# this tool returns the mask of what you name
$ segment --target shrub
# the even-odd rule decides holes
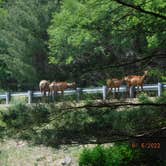
[[[24,128],[28,128],[33,125],[33,126],[38,125],[40,125],[42,123],[48,122],[49,112],[47,108],[45,106],[37,105],[35,107],[31,107],[24,104],[16,104],[8,109],[7,111],[3,112],[3,120],[7,125],[10,128],[15,128],[19,129]]]
[[[26,104],[28,99],[26,98],[28,97],[22,96],[14,96],[16,97],[12,97],[10,103],[16,105],[22,104]]]
[[[141,93],[138,97],[139,101],[142,103],[151,103],[153,102],[149,99],[147,94],[145,93]]]
[[[104,148],[100,146],[99,146],[95,147],[95,148],[91,150],[92,149],[84,149],[81,155],[80,154],[79,165],[82,166],[94,166],[101,165],[105,166],[106,160],[106,154]]]
[[[84,149],[82,153],[80,154],[79,163],[80,166],[127,166],[131,165],[138,166],[142,165],[147,166],[151,165],[152,166],[157,166],[155,165],[163,166],[166,164],[166,160],[160,159],[159,154],[151,151],[144,151],[138,148],[139,149],[133,149],[127,144],[123,144],[125,143],[121,144],[116,144],[112,147],[105,148],[102,146],[98,146],[92,149]]]
[[[165,90],[162,94],[162,96],[156,99],[156,103],[165,104],[166,102],[166,92]]]
[[[134,152],[129,146],[125,145],[117,145],[119,146],[108,147],[110,148],[105,148],[101,146],[96,146],[95,148],[91,149],[84,149],[80,156],[79,161],[79,165],[82,166],[111,166],[124,165],[128,165],[134,158],[134,154],[135,156],[136,151]]]

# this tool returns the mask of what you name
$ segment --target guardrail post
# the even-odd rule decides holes
[[[129,90],[129,92],[130,98],[134,98],[135,97],[135,93],[136,91],[135,86],[131,86]]]
[[[31,104],[32,102],[32,91],[29,90],[28,93],[28,104]]]
[[[163,86],[161,83],[158,83],[158,96],[159,98],[162,94]]]
[[[10,96],[11,98],[10,93],[11,92],[6,92],[6,104],[9,104],[10,100]]]
[[[77,100],[77,102],[79,102],[81,93],[81,88],[76,88]]]
[[[103,100],[106,100],[107,92],[107,86],[103,86]]]

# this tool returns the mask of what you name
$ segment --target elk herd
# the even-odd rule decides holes
[[[61,91],[61,94],[63,94],[65,89],[72,88],[76,89],[76,84],[75,82],[71,83],[63,82],[56,82],[54,81],[50,83],[50,82],[46,80],[42,80],[41,82],[40,80],[39,86],[41,94],[43,94],[45,97],[47,92],[48,92],[48,96],[50,95],[52,96],[56,94],[57,94],[58,91]]]
[[[111,79],[109,79],[106,81],[108,89],[109,87],[112,92],[113,87],[116,93],[116,88],[118,93],[119,91],[119,89],[123,82],[125,82],[126,83],[129,90],[131,90],[129,89],[133,86],[137,86],[137,90],[139,91],[139,87],[141,87],[142,92],[143,90],[144,81],[148,73],[148,71],[144,71],[144,74],[141,76],[133,75],[125,76],[124,78],[120,79],[115,78]]]
[[[144,74],[141,76],[133,75],[125,76],[124,78],[120,79],[115,78],[109,79],[106,80],[106,83],[109,90],[108,93],[114,89],[115,92],[119,92],[119,89],[122,84],[123,83],[125,82],[126,84],[130,91],[130,89],[132,86],[136,86],[138,91],[140,86],[142,91],[143,89],[144,81],[148,73],[148,71],[144,71]],[[40,91],[42,94],[42,95],[46,96],[46,93],[48,93],[48,95],[54,96],[60,91],[63,96],[64,90],[70,88],[76,89],[76,83],[74,82],[70,83],[66,82],[56,82],[54,81],[50,83],[50,82],[46,80],[41,80],[39,84]]]

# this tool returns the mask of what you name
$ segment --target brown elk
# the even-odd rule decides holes
[[[51,94],[55,94],[54,95],[59,91],[61,91],[61,94],[63,94],[65,89],[72,88],[76,89],[76,83],[75,82],[71,83],[63,82],[52,82],[49,87],[50,89]]]
[[[144,71],[144,75],[140,76],[137,76],[133,75],[124,77],[124,79],[126,82],[129,88],[129,90],[131,86],[137,86],[138,91],[139,90],[139,86],[141,86],[141,90],[143,90],[144,81],[148,73],[148,71]]]
[[[114,87],[115,91],[116,93],[116,87],[118,92],[119,92],[119,89],[121,85],[124,80],[123,79],[119,80],[120,79],[112,78],[114,79],[109,79],[106,81],[107,85],[107,87],[111,89],[111,92]],[[109,91],[108,92],[109,94]]]
[[[49,89],[50,82],[46,80],[41,80],[39,84],[39,88],[42,95],[43,94],[45,97],[46,95],[46,93],[47,91],[49,96],[50,92],[50,87]]]
[[[57,92],[56,82],[54,80],[49,86],[50,94],[51,96],[56,94],[54,93],[58,93]]]

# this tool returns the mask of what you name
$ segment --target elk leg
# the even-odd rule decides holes
[[[43,93],[43,97],[45,103],[46,101],[46,91],[44,89]]]
[[[41,88],[41,102],[43,102],[43,98],[44,94],[43,90]]]
[[[107,96],[108,96],[110,92],[110,89],[108,87]]]
[[[113,98],[115,98],[116,91],[116,87],[115,89],[114,87]]]
[[[48,90],[48,96],[50,96],[50,90]]]
[[[130,90],[131,86],[128,86],[128,88],[126,90],[127,97],[130,97]]]
[[[137,86],[137,90],[139,93],[139,86]]]
[[[55,90],[51,91],[51,98],[53,102],[55,98],[54,99],[55,95],[55,92],[53,91]]]
[[[118,96],[116,97],[119,97],[119,86],[118,89],[118,95],[117,93]]]
[[[55,90],[55,100],[58,96],[58,92],[59,91]]]
[[[48,104],[50,100],[50,91],[48,89],[48,98],[46,95],[47,99],[46,97]]]

